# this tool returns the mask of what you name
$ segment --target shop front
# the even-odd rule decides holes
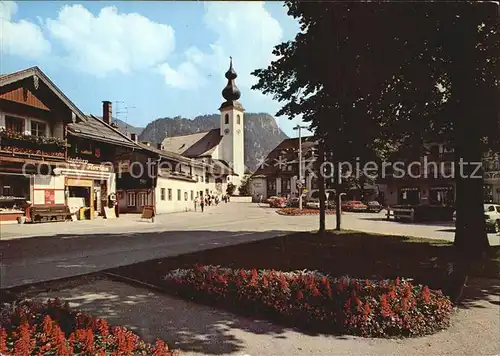
[[[66,204],[69,208],[70,214],[78,219],[93,219],[98,216],[106,217],[109,212],[114,210],[114,203],[116,199],[116,191],[115,174],[112,165],[102,165],[86,163],[82,164],[71,164],[67,167],[54,169],[57,176],[64,177],[64,193]]]

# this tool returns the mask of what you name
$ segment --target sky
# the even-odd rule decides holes
[[[242,93],[240,100],[247,112],[266,112],[274,116],[282,104],[250,88],[257,80],[250,73],[255,69],[267,67],[274,58],[271,51],[276,44],[293,39],[299,30],[298,22],[286,14],[287,10],[282,2],[263,2],[137,1],[86,1],[76,2],[54,1],[0,1],[0,72],[8,73],[36,65],[83,111],[89,114],[101,114],[103,100],[111,101],[116,116],[134,126],[144,126],[155,118],[180,116],[194,119],[197,115],[216,113],[223,100],[221,92],[226,83],[224,75],[229,66],[229,56],[233,57],[233,65],[238,75],[236,82]],[[301,121],[281,117],[276,119],[280,128],[292,138],[297,133],[291,128]]]

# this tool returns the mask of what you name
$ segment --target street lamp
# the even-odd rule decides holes
[[[299,155],[299,206],[299,210],[302,210],[303,206],[302,196],[302,192],[304,184],[302,174],[302,140],[301,131],[302,129],[306,129],[309,127],[298,125],[293,128],[294,130],[298,130],[299,144],[298,157]]]

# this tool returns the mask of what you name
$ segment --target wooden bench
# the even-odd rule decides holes
[[[42,205],[40,206],[33,206],[28,208],[29,212],[29,217],[30,221],[34,223],[38,222],[59,221],[65,221],[70,214],[68,206],[54,206]]]
[[[386,217],[388,221],[392,217],[393,217],[395,221],[402,220],[413,222],[415,221],[415,210],[412,208],[392,208],[388,207],[387,210]]]

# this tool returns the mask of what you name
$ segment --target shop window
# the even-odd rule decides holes
[[[168,191],[168,200],[171,201],[172,201],[172,189],[169,188]]]
[[[45,137],[46,135],[46,124],[42,122],[32,120],[31,123],[31,134],[32,136]]]
[[[400,188],[399,200],[400,204],[407,205],[416,205],[420,204],[420,189],[418,188],[402,188],[401,190]]]
[[[135,207],[136,205],[136,196],[135,192],[128,192],[127,195],[127,206],[130,207]]]
[[[179,188],[177,191],[177,200],[180,201],[181,199],[181,191]]]
[[[139,195],[139,206],[142,207],[148,205],[147,198],[148,198],[147,193],[143,192],[140,192]]]
[[[5,120],[6,130],[11,132],[20,134],[24,134],[25,119],[16,117],[9,116],[5,116]]]
[[[166,197],[166,192],[165,188],[161,188],[161,200],[164,201],[165,201]]]
[[[191,197],[191,201],[195,200],[194,199],[194,192],[192,189],[190,193]]]
[[[184,192],[184,200],[187,201],[188,201],[188,192]]]
[[[454,192],[453,187],[449,186],[447,187],[431,187],[429,191],[429,204],[434,205],[453,205],[454,203]]]

